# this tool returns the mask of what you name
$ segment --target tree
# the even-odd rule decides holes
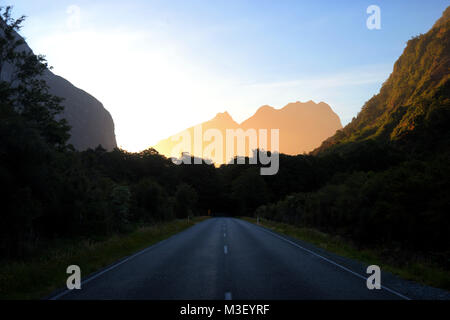
[[[134,205],[134,219],[144,222],[161,221],[172,217],[172,206],[164,189],[155,180],[148,178],[144,178],[137,183],[132,189]]]
[[[129,222],[130,205],[131,195],[130,191],[128,186],[120,186],[118,185],[113,188],[111,196],[111,202],[112,210],[113,226],[118,226],[120,230],[120,228]]]
[[[260,174],[258,168],[248,168],[247,170],[243,171],[239,177],[232,182],[232,197],[236,202],[238,206],[238,211],[242,214],[253,214],[254,210],[262,204],[267,203],[269,195],[266,184],[264,180]]]
[[[62,112],[61,99],[49,94],[47,85],[42,77],[48,66],[43,56],[36,56],[25,45],[24,41],[18,34],[25,16],[15,19],[11,18],[11,7],[0,7],[0,165],[0,175],[7,180],[2,180],[8,190],[0,195],[2,225],[1,230],[0,250],[7,255],[22,255],[27,247],[36,237],[36,221],[45,214],[50,215],[54,202],[55,180],[49,179],[55,159],[55,151],[65,149],[66,142],[69,137],[69,128],[65,120],[55,120],[55,116]]]
[[[0,115],[4,117],[19,116],[27,123],[28,127],[35,129],[52,147],[63,148],[70,136],[69,132],[70,128],[65,119],[56,120],[55,116],[63,112],[62,99],[50,94],[48,85],[42,77],[49,68],[44,56],[35,54],[26,46],[24,41],[18,34],[25,17],[23,16],[15,20],[11,16],[12,7],[0,7],[0,92],[1,110]]]
[[[198,199],[198,195],[195,189],[189,185],[185,183],[181,183],[177,188],[175,195],[175,212],[177,218],[184,218],[193,214],[196,208],[197,201]]]

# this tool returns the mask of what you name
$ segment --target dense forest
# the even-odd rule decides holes
[[[101,147],[80,152],[67,144],[70,129],[66,121],[54,119],[62,110],[60,98],[48,94],[48,85],[38,77],[48,67],[44,57],[20,51],[21,42],[14,37],[24,19],[12,19],[10,9],[2,9],[0,47],[0,68],[10,67],[14,68],[14,77],[8,81],[0,81],[0,174],[3,190],[1,194],[0,255],[3,259],[24,258],[37,247],[55,239],[94,238],[129,231],[137,225],[186,217],[190,215],[225,214],[237,216],[258,216],[317,229],[346,238],[360,246],[382,248],[398,255],[401,251],[404,257],[421,254],[448,270],[450,260],[448,227],[450,223],[450,151],[449,147],[450,99],[449,93],[450,35],[450,10],[445,11],[443,18],[428,33],[410,40],[402,56],[396,64],[392,74],[379,93],[366,103],[359,115],[344,129],[328,140],[312,154],[294,156],[280,155],[280,170],[275,176],[260,176],[258,165],[223,165],[218,168],[210,165],[177,165],[151,148],[135,154],[119,149],[108,152]]]
[[[390,254],[400,255],[402,251],[404,257],[421,256],[448,269],[450,260],[448,228],[450,224],[450,170],[450,6],[429,32],[415,37],[408,41],[405,50],[394,66],[393,72],[377,94],[368,101],[357,116],[344,128],[328,139],[312,153],[322,177],[329,177],[320,180],[318,189],[289,195],[279,201],[258,208],[257,215],[296,224],[309,226],[351,239],[359,245],[382,248]]]

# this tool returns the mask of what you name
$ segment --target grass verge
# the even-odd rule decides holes
[[[338,255],[356,260],[372,265],[372,264],[382,266],[383,270],[387,271],[407,280],[412,280],[422,284],[444,289],[450,290],[450,276],[449,272],[441,268],[430,263],[417,258],[398,265],[398,256],[393,256],[391,251],[388,255],[381,250],[373,249],[361,249],[341,237],[327,234],[314,229],[295,226],[260,218],[260,225],[282,234],[301,240],[308,242],[316,246]],[[256,218],[242,217],[243,220],[256,224]]]
[[[190,220],[177,220],[138,228],[130,233],[118,235],[99,241],[92,241],[84,240],[80,242],[61,243],[40,253],[38,257],[31,258],[25,261],[2,261],[0,267],[0,299],[14,300],[19,299],[40,299],[47,296],[57,289],[64,287],[67,278],[66,269],[69,265],[79,265],[82,272],[82,278],[109,265],[122,258],[127,256],[180,232],[197,223],[203,221],[207,217],[197,217]]]

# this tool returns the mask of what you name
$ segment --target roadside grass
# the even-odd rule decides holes
[[[137,228],[130,233],[115,235],[103,240],[92,241],[86,240],[79,242],[73,240],[61,242],[39,253],[39,257],[33,257],[25,261],[0,261],[0,299],[4,300],[31,299],[43,299],[59,288],[64,288],[69,275],[65,272],[69,265],[76,265],[80,266],[83,278],[121,259],[182,231],[208,218],[206,217],[196,217],[189,220],[176,220]]]
[[[356,260],[372,265],[372,264],[381,266],[383,270],[399,276],[404,279],[414,281],[426,285],[443,289],[450,290],[450,273],[443,269],[422,258],[417,257],[413,259],[400,259],[400,253],[396,255],[391,252],[386,252],[379,249],[362,249],[357,247],[342,237],[330,235],[311,228],[299,227],[287,224],[260,218],[259,223],[260,225],[277,232],[309,243],[341,256]],[[251,223],[256,224],[257,222],[256,218],[244,217],[240,218]],[[400,264],[398,260],[407,261]]]

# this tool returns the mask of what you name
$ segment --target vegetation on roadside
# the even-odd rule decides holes
[[[417,256],[405,264],[403,259],[398,259],[398,256],[393,256],[383,248],[363,248],[350,241],[338,236],[321,232],[315,229],[277,222],[262,218],[259,218],[259,225],[265,227],[274,231],[312,244],[327,251],[341,256],[359,261],[371,265],[373,264],[381,266],[383,270],[399,276],[404,279],[415,281],[422,284],[449,290],[450,288],[450,275],[446,270],[423,257]],[[244,220],[256,224],[258,218],[244,217],[240,218]]]
[[[59,288],[64,288],[67,279],[66,268],[70,265],[76,265],[80,266],[83,278],[127,256],[180,232],[189,227],[208,218],[206,217],[196,217],[188,220],[184,219],[137,227],[132,232],[125,234],[119,234],[96,241],[84,239],[65,241],[49,244],[49,248],[43,248],[39,250],[25,260],[3,262],[0,266],[0,299],[39,299],[44,298]]]
[[[328,139],[307,158],[303,158],[303,163],[309,160],[310,168],[308,174],[292,172],[297,179],[298,191],[288,192],[278,198],[267,201],[251,213],[271,220],[314,229],[346,239],[359,247],[377,251],[381,248],[385,256],[391,256],[396,265],[414,266],[422,264],[437,266],[448,274],[450,269],[450,228],[450,132],[450,6],[439,21],[426,33],[408,41],[405,50],[394,66],[393,72],[377,94],[368,101],[357,116],[344,128]],[[436,281],[448,288],[448,280]],[[411,267],[419,272],[428,273],[418,267]],[[280,160],[280,173],[285,170]],[[435,275],[439,278],[441,273]]]
[[[323,145],[315,154],[294,156],[280,155],[279,172],[273,176],[259,176],[259,165],[222,165],[219,169],[205,163],[193,165],[177,165],[151,148],[137,153],[116,149],[108,151],[100,147],[80,152],[67,143],[70,131],[66,121],[60,118],[62,110],[59,97],[51,96],[42,75],[48,67],[44,57],[19,50],[24,43],[15,39],[24,18],[13,20],[10,8],[0,8],[0,180],[5,188],[0,194],[0,258],[1,282],[0,297],[37,297],[54,285],[52,275],[45,275],[38,270],[55,271],[45,262],[62,260],[61,265],[66,264],[65,256],[71,257],[92,247],[101,247],[102,239],[112,239],[111,249],[105,243],[105,256],[119,258],[125,253],[120,248],[125,238],[136,236],[135,225],[158,225],[164,235],[164,221],[222,212],[243,216],[256,215],[297,227],[319,230],[343,241],[335,243],[335,249],[351,242],[359,252],[380,252],[380,257],[399,270],[410,270],[404,274],[447,289],[450,264],[450,214],[450,126],[450,8],[430,32],[409,41],[391,76],[378,95],[369,101],[355,120]],[[108,263],[100,255],[98,263],[91,270]],[[22,296],[20,287],[30,291],[29,296]],[[60,248],[51,254],[45,247]],[[9,78],[5,76],[5,70],[11,71]]]

